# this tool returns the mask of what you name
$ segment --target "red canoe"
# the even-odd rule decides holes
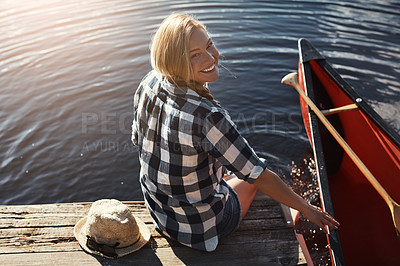
[[[303,100],[300,101],[304,123],[313,151],[316,167],[322,208],[336,218],[341,224],[339,230],[331,230],[327,236],[331,257],[332,265],[400,265],[400,241],[394,226],[390,210],[385,202],[327,130]],[[331,123],[396,203],[400,203],[400,136],[384,122],[382,118],[368,105],[366,101],[351,88],[329,64],[325,58],[305,39],[300,39],[298,43],[299,47],[299,58],[298,79],[300,86],[313,101],[319,109],[324,110],[355,104],[359,108],[326,116]],[[306,255],[308,250],[303,250]]]

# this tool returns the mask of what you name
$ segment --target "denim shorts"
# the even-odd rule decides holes
[[[223,219],[222,220],[217,226],[217,230],[219,238],[223,237],[237,230],[240,224],[241,220],[241,207],[240,202],[238,196],[234,190],[228,185],[229,191],[229,196],[224,209]],[[225,180],[220,181],[225,183]]]

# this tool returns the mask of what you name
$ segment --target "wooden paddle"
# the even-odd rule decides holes
[[[400,240],[400,205],[393,200],[382,186],[363,163],[346,142],[322,113],[307,95],[303,91],[300,87],[298,83],[298,77],[297,73],[290,73],[283,78],[281,82],[286,85],[290,85],[295,88],[300,95],[302,97],[324,125],[353,161],[356,165],[385,201],[390,209],[395,227]]]

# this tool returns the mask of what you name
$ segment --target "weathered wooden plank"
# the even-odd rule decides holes
[[[65,206],[57,204],[35,205],[31,205],[26,207],[22,206],[0,206],[0,228],[17,227],[33,227],[58,226],[58,227],[65,226],[74,226],[78,220],[87,215],[89,209],[92,204],[86,203],[88,204],[77,204],[75,209],[73,204],[66,204]],[[151,218],[146,209],[143,202],[142,204],[127,204],[135,215],[143,220],[147,223],[152,223]]]
[[[215,262],[222,261],[226,262],[229,261],[233,262],[242,261],[256,257],[258,257],[263,260],[264,264],[268,262],[277,262],[284,259],[291,261],[293,266],[298,260],[303,260],[303,256],[299,255],[298,245],[295,241],[284,243],[281,241],[269,241],[263,245],[259,243],[249,244],[245,244],[225,245],[221,244],[215,252],[209,253],[194,250],[178,245],[166,245],[162,247],[153,248],[145,247],[143,248],[141,253],[147,253],[150,251],[154,252],[162,259],[170,259],[173,257],[178,257],[181,259],[185,258],[185,261],[190,262],[190,264],[201,262],[205,263],[210,261]],[[34,254],[61,253],[67,253],[65,252],[55,252],[41,251],[43,252],[30,253],[20,253],[18,254],[23,254],[32,260]],[[168,258],[165,258],[166,255],[159,255],[167,250],[171,250],[173,253],[167,254]],[[78,246],[77,248],[67,252],[75,251],[84,253]],[[0,255],[0,259],[3,264],[5,256]],[[140,256],[134,259],[135,263],[141,259]],[[8,255],[14,255],[18,253],[13,253]]]
[[[7,246],[12,240],[13,245],[20,245],[36,243],[35,239],[39,238],[44,242],[48,241],[51,244],[58,239],[66,239],[69,237],[73,237],[73,227],[76,221],[63,226],[56,224],[60,220],[47,220],[46,225],[48,226],[31,226],[32,223],[21,223],[25,226],[18,225],[20,226],[14,225],[0,229],[0,251],[3,246]],[[251,220],[247,219],[242,221],[240,226],[237,232],[244,232],[249,231],[251,235],[256,231],[269,231],[273,232],[273,230],[278,229],[285,226],[284,221],[282,218],[278,218],[263,220]],[[153,226],[149,219],[147,219],[148,221],[147,225],[153,234],[157,234]],[[288,231],[294,233],[291,229]]]
[[[72,203],[58,203],[44,204],[22,205],[0,205],[0,211],[7,210],[14,211],[19,210],[20,212],[29,211],[33,212],[36,210],[52,212],[56,209],[59,209],[59,211],[69,212],[81,209],[89,209],[93,202],[74,202]],[[141,208],[145,208],[144,201],[124,201],[124,203],[131,207],[136,209]]]
[[[15,254],[8,254],[0,255],[0,259],[4,265],[61,265],[71,263],[68,265],[82,265],[86,264],[95,265],[132,265],[133,262],[136,265],[226,265],[227,262],[230,265],[244,265],[248,264],[265,265],[293,265],[305,262],[304,257],[298,255],[298,245],[295,243],[289,244],[275,241],[269,242],[265,245],[250,245],[246,246],[234,244],[228,245],[220,245],[215,252],[209,253],[195,250],[182,246],[173,246],[159,247],[155,249],[148,248],[144,248],[135,253],[129,255],[115,260],[109,260],[87,254],[82,251],[70,252],[27,253]],[[59,258],[56,260],[52,259]]]
[[[71,204],[67,204],[64,206],[58,204],[54,205],[42,205],[38,206],[34,205],[25,207],[21,206],[0,206],[0,228],[19,227],[41,227],[58,225],[58,227],[65,226],[73,226],[78,220],[87,215],[87,213],[90,207],[90,204],[77,204],[76,208]],[[283,217],[279,205],[270,201],[262,201],[264,204],[257,206],[253,206],[259,208],[251,208],[248,212],[244,220],[267,220],[272,218],[276,218],[278,219]],[[127,204],[135,215],[140,218],[146,223],[151,223],[152,220],[143,203],[141,204]]]
[[[15,229],[5,230],[4,233],[0,239],[0,247],[1,253],[43,252],[68,251],[80,250],[73,235],[72,228],[53,228],[49,227],[35,229],[22,234],[19,229]],[[264,243],[270,241],[292,241],[297,242],[292,230],[282,229],[280,230],[260,230],[248,231],[238,230],[229,237],[229,241],[224,240],[222,243],[226,242],[228,245],[230,241],[237,244],[244,244],[248,243],[252,244],[257,243]],[[177,243],[172,241],[168,242],[155,231],[153,226],[149,224],[149,229],[152,234],[152,240],[151,245],[158,247],[164,247],[170,245],[180,245]]]
[[[76,214],[66,213],[42,214],[38,213],[32,214],[23,214],[17,217],[4,218],[0,218],[0,230],[5,228],[14,227],[12,228],[39,227],[48,227],[55,226],[59,227],[68,226],[73,226],[78,221],[82,218],[87,215],[87,211],[86,213]],[[152,221],[150,215],[147,213],[141,212],[139,213],[135,213],[135,216],[140,218],[146,223],[151,223]]]
[[[25,254],[14,254],[0,255],[0,259],[4,265],[24,266],[29,265],[35,266],[36,265],[58,265],[62,266],[79,265],[108,265],[112,266],[127,265],[172,265],[176,266],[183,265],[210,265],[223,266],[230,265],[234,266],[243,265],[267,265],[271,266],[282,265],[298,265],[305,264],[304,258],[289,258],[281,257],[273,259],[262,255],[253,257],[243,258],[233,260],[228,258],[219,258],[216,261],[209,258],[202,257],[202,261],[196,261],[192,259],[181,258],[173,253],[175,251],[170,248],[166,248],[164,249],[158,249],[157,252],[150,250],[140,250],[137,254],[133,254],[116,260],[109,260],[88,255],[83,252],[69,252],[47,253],[35,253],[28,256]]]
[[[9,244],[11,240],[21,243],[15,245],[21,245],[24,243],[33,244],[39,241],[44,242],[55,242],[54,239],[66,239],[73,236],[73,227],[45,227],[41,228],[10,228],[6,230],[2,230],[0,240],[0,246]],[[237,231],[233,234],[237,234],[245,236],[252,236],[257,237],[261,234],[262,236],[269,235],[275,238],[279,237],[279,234],[290,235],[292,239],[296,239],[292,231],[292,230],[284,228],[276,228],[268,230],[263,230],[263,227],[250,228],[253,230],[243,230],[242,224]],[[152,224],[148,224],[148,227],[153,237],[158,237],[159,235],[155,230]]]
[[[7,227],[11,221],[12,222],[22,226],[24,226],[23,221],[27,223],[37,218],[37,222],[30,224],[30,226],[47,226],[46,221],[49,220],[65,219],[66,222],[54,223],[58,225],[67,225],[71,223],[74,223],[79,219],[86,216],[91,205],[91,203],[68,203],[64,204],[54,204],[30,205],[0,206],[0,227]],[[127,205],[131,208],[132,212],[141,217],[147,217],[148,215],[147,211],[143,202],[141,203],[134,202],[134,203],[127,202]]]
[[[279,205],[272,205],[270,206],[255,206],[248,211],[245,217],[245,219],[267,219],[272,218],[283,217],[283,215],[281,209]]]

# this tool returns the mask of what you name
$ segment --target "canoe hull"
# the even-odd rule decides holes
[[[341,223],[340,230],[332,231],[327,236],[331,251],[333,265],[400,265],[400,245],[388,206],[356,166],[308,107],[305,102],[301,100],[302,115],[308,136],[313,150],[320,189],[321,206]],[[396,202],[400,202],[400,138],[398,134],[388,127],[384,121],[373,110],[339,75],[307,40],[299,39],[300,58],[299,63],[299,84],[306,93],[320,109],[330,109],[356,103],[359,109],[329,116],[327,118]]]

